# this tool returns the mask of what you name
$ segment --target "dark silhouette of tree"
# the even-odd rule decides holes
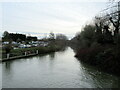
[[[108,25],[104,26],[103,30],[104,42],[105,43],[109,44],[112,43],[113,43],[113,39],[112,32],[109,31],[109,27],[107,26]]]
[[[99,18],[95,17],[95,28],[96,26],[95,35],[95,40],[99,43],[103,44],[103,37],[102,32],[102,28],[104,24],[103,20],[100,19],[102,18]]]
[[[53,32],[50,32],[49,37],[50,40],[54,40],[55,38],[55,36]]]
[[[65,40],[63,41],[68,40],[67,36],[66,36],[63,34],[57,34],[56,36],[56,40]]]
[[[31,41],[37,41],[37,37],[27,36],[26,40]]]
[[[110,20],[115,28],[115,30],[114,30],[114,36],[118,35],[119,34],[119,27],[120,27],[120,16],[119,16],[119,19],[116,22],[113,21],[112,17],[110,17]],[[120,14],[119,14],[120,15]]]
[[[10,33],[9,35],[12,40],[16,42],[18,39],[22,39],[20,40],[25,41],[26,39],[26,35],[22,34],[17,34],[19,33],[13,34],[15,33]]]
[[[10,40],[10,36],[8,31],[5,31],[3,34],[2,41],[9,41]]]

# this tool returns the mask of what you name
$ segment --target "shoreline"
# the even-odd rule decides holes
[[[1,62],[3,62],[11,60],[19,59],[29,57],[33,56],[37,56],[39,54],[30,54],[28,55],[24,56],[26,55],[22,56],[19,56],[11,57],[7,59],[7,58],[2,59]]]
[[[56,52],[62,50],[62,48],[57,49],[59,48],[57,48],[55,49],[42,52],[36,53],[25,55],[19,56],[15,56],[7,58],[4,58],[0,59],[0,61],[1,63],[7,61],[18,59],[30,57],[44,54],[48,54],[54,52]]]

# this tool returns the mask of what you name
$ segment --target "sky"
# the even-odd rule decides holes
[[[70,38],[72,38],[76,33],[81,31],[81,29],[85,24],[90,23],[90,22],[101,10],[105,9],[107,4],[108,0],[88,0],[83,1],[81,0],[38,0],[40,1],[34,0],[35,1],[31,0],[29,2],[26,0],[22,1],[14,0],[8,2],[7,0],[4,0],[4,2],[1,2],[0,5],[0,12],[2,13],[0,16],[0,18],[2,22],[0,22],[0,29],[2,33],[0,33],[1,36],[3,32],[6,31],[14,33],[21,33],[33,36],[37,36],[38,38],[42,38],[46,36],[51,32],[56,33],[54,34],[62,33],[66,35]]]

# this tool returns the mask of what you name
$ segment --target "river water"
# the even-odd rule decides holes
[[[96,69],[86,64],[81,63],[81,62],[74,57],[74,51],[69,47],[67,47],[66,50],[48,54],[46,55],[36,56],[24,59],[13,60],[11,61],[3,62],[0,66],[2,66],[2,87],[5,88],[118,88],[120,85],[120,77],[117,77],[106,73],[100,72]]]

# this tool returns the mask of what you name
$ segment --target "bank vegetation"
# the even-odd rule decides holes
[[[94,66],[98,68],[100,70],[117,75],[120,75],[120,41],[120,31],[119,33],[120,27],[120,11],[113,11],[117,13],[117,16],[116,14],[112,15],[104,15],[100,17],[101,16],[96,16],[92,22],[94,22],[95,23],[85,25],[81,32],[76,34],[76,35],[70,42],[71,47],[74,48],[74,49],[76,53],[75,57],[79,58],[82,61],[89,64]],[[120,2],[117,3],[120,4]]]

